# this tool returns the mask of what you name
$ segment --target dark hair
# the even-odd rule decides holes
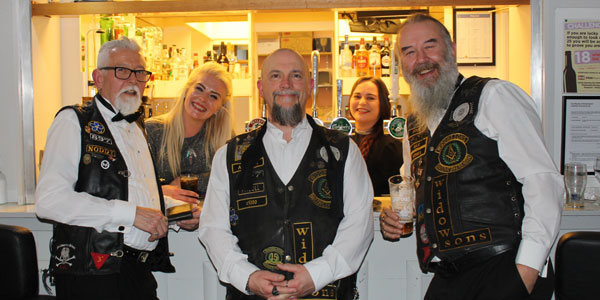
[[[389,92],[384,82],[380,78],[369,76],[367,77],[361,77],[353,84],[350,95],[350,102],[355,90],[361,83],[369,81],[376,85],[378,91],[379,109],[379,117],[371,129],[372,129],[370,133],[360,141],[359,148],[363,157],[366,158],[374,141],[379,137],[383,135],[383,120],[391,118],[391,105],[389,101]],[[353,117],[350,109],[350,115]]]

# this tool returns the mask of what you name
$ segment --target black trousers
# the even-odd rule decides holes
[[[137,262],[135,258],[125,255],[122,260],[120,273],[107,275],[59,275],[55,276],[56,295],[58,300],[157,300],[157,283],[147,264]]]
[[[538,277],[531,295],[528,292],[518,272],[515,261],[516,251],[509,251],[509,252],[498,255],[478,265],[465,270],[444,276],[437,274],[433,277],[425,296],[424,300],[450,300],[454,299],[467,300],[483,299],[488,300],[499,300],[503,299],[510,300],[528,299],[543,300],[551,299],[554,288],[554,271],[550,262],[546,278]]]

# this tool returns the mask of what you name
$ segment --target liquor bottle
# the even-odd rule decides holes
[[[206,59],[204,59],[204,63],[210,62],[213,61],[212,51],[208,50],[206,53]]]
[[[390,77],[391,58],[391,54],[389,46],[389,38],[385,36],[384,41],[384,46],[380,53],[381,63],[381,76],[384,77]]]
[[[237,62],[237,58],[235,54],[234,47],[229,41],[227,44],[227,50],[226,55],[229,62],[229,71],[233,76],[235,65]]]
[[[367,50],[366,51],[364,38],[361,38],[360,43],[360,47],[356,54],[356,66],[357,76],[367,76],[369,71],[369,53]]]
[[[371,48],[369,52],[369,76],[380,77],[381,77],[381,59],[379,51],[379,47],[376,41],[376,37],[373,37],[373,42]]]
[[[196,51],[193,55],[193,69],[194,69],[199,66],[199,57],[197,52]]]
[[[577,93],[577,77],[572,65],[571,55],[571,51],[565,51],[565,65],[563,73],[563,88],[564,92],[569,93]]]
[[[227,71],[229,66],[229,61],[226,55],[226,51],[225,44],[224,42],[221,42],[220,49],[220,53],[216,62],[224,66]]]
[[[349,47],[349,36],[345,34],[345,40],[344,47],[340,54],[341,60],[341,76],[344,77],[350,77],[353,75],[352,68],[352,62],[353,56],[351,51]]]

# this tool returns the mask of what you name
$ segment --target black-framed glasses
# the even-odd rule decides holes
[[[141,82],[147,82],[150,78],[152,74],[152,72],[145,70],[133,70],[128,68],[122,67],[103,67],[99,69],[102,70],[113,70],[114,72],[115,77],[122,80],[126,80],[130,78],[131,74],[134,73],[137,80]]]

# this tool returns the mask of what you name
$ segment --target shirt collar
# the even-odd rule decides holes
[[[292,129],[292,138],[290,143],[304,134],[308,134],[312,133],[312,128],[308,122],[306,116],[303,116],[302,121]],[[283,131],[271,122],[267,122],[266,127],[267,125],[267,134],[271,136],[277,140],[280,140],[286,142],[283,138]]]

